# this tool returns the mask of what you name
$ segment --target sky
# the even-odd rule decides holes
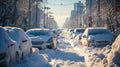
[[[61,28],[64,23],[66,18],[71,16],[70,15],[71,10],[73,10],[74,4],[74,3],[78,3],[79,1],[84,2],[84,0],[48,0],[48,2],[47,6],[50,7],[49,13],[50,12],[54,13],[52,15],[54,16],[55,20],[60,28]]]

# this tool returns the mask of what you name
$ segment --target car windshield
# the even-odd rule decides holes
[[[28,33],[35,36],[45,35],[49,35],[49,31],[47,30],[36,30],[32,31],[29,31]]]
[[[75,30],[71,29],[70,32],[73,32]]]
[[[88,35],[92,35],[103,34],[110,34],[110,31],[106,29],[91,29],[93,30],[89,30]]]
[[[84,29],[77,29],[76,32],[83,33],[84,31]]]

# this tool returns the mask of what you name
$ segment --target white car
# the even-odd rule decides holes
[[[3,27],[0,27],[0,67],[8,67],[10,63],[10,62],[14,62],[19,61],[18,51],[16,47],[17,47],[16,42],[11,39],[8,35]]]
[[[26,32],[29,37],[31,38],[33,48],[34,47],[36,47],[40,49],[51,48],[56,49],[56,44],[57,40],[56,39],[56,35],[52,34],[54,33],[48,29],[31,29]]]
[[[18,52],[20,60],[21,59],[22,59],[29,54],[33,53],[32,52],[32,45],[31,41],[26,34],[21,28],[13,27],[7,27],[6,29],[8,34],[12,40],[13,38],[14,42],[15,40],[19,48],[19,52]]]
[[[81,43],[82,45],[91,46],[100,46],[111,45],[114,40],[114,35],[107,29],[103,27],[89,27],[91,28],[87,28],[84,32],[82,36]]]

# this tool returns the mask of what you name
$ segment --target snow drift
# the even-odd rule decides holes
[[[107,59],[108,65],[115,64],[118,66],[120,66],[120,34],[116,39],[114,43],[112,45],[112,49],[110,53],[108,55]]]

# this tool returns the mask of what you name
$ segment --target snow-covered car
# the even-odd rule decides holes
[[[10,62],[14,62],[19,61],[18,51],[16,47],[17,47],[16,42],[11,39],[8,35],[3,27],[0,27],[0,67],[8,67],[10,63]]]
[[[72,37],[73,35],[73,39],[74,38],[78,35],[81,37],[85,29],[86,28],[78,28],[74,29],[74,31]]]
[[[11,44],[7,43],[10,41],[8,40],[6,35],[8,35],[4,32],[6,31],[1,27],[0,28],[0,67],[4,66],[2,67],[9,65],[10,59],[10,57],[8,53],[9,53],[8,46],[9,45]]]
[[[20,28],[14,27],[7,27],[5,28],[9,36],[9,37],[15,41],[16,41],[16,43],[19,49],[18,54],[19,54],[19,58],[22,59],[29,54],[33,53],[32,52],[32,45],[31,41],[24,31]]]
[[[91,46],[98,46],[111,45],[114,40],[114,36],[107,28],[101,27],[89,27],[88,29],[87,27],[82,36],[81,43],[82,45]]]
[[[30,37],[32,42],[32,46],[40,49],[50,48],[50,49],[54,48],[52,49],[56,48],[56,37],[53,33],[53,32],[48,29],[39,29],[41,28],[37,29],[38,28],[34,29],[31,29],[26,32],[29,37]]]

